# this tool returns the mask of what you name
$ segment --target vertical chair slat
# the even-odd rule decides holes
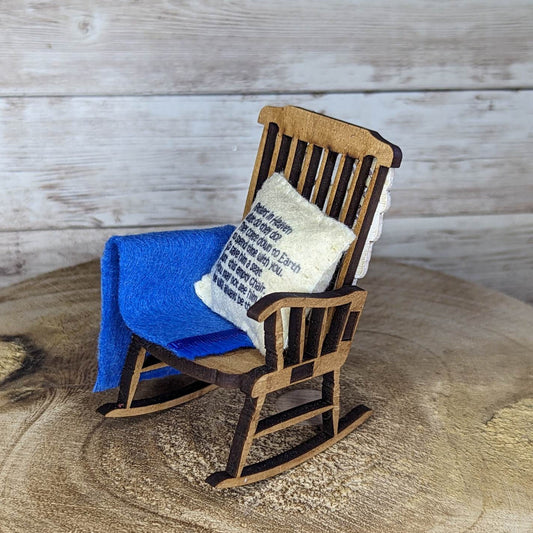
[[[282,132],[278,130],[275,138],[273,152],[272,150],[272,155],[267,174],[265,181],[269,177],[275,172],[279,155],[281,145],[283,136]]]
[[[324,340],[326,325],[327,327],[326,312],[326,308],[313,308],[311,314],[304,355],[304,360],[312,359],[318,357],[321,353],[322,345]]]
[[[309,144],[308,148],[309,152],[309,157],[308,164],[304,163],[304,169],[303,169],[300,177],[300,181],[298,185],[298,191],[308,200],[311,196],[311,195],[320,163],[322,154],[322,148],[318,146]]]
[[[323,149],[319,166],[318,172],[313,185],[312,195],[310,198],[311,203],[315,204],[319,193],[320,186],[325,169],[326,165],[329,155],[329,148]]]
[[[271,123],[264,130],[259,149],[259,152],[262,152],[261,161],[259,168],[257,180],[257,188],[259,188],[268,177],[268,171],[273,157],[277,134],[278,134],[279,128],[275,123]]]
[[[265,397],[263,396],[254,398],[247,396],[245,402],[235,432],[230,451],[226,471],[232,476],[236,477],[240,475],[244,466],[245,466],[249,451],[251,447]]]
[[[332,407],[331,411],[323,413],[323,431],[329,436],[333,436],[337,434],[338,430],[340,405],[340,370],[337,369],[324,375],[322,383],[322,398],[325,402],[329,403]]]
[[[342,334],[342,341],[348,341],[352,339],[354,335],[360,315],[360,312],[356,311],[351,311],[346,322],[344,330]]]
[[[370,203],[375,189],[380,167],[372,156],[370,162],[370,166],[367,173],[365,168],[369,163],[364,164],[359,171],[357,193],[353,195],[352,202],[354,222],[351,227],[356,236],[355,240],[350,247],[345,253],[335,278],[334,289],[346,284],[351,284],[353,280],[361,254],[364,248],[375,210],[379,201],[379,195],[375,201],[374,211],[369,211]],[[363,224],[366,220],[365,233],[363,235]],[[359,202],[355,205],[356,195],[359,197]],[[380,194],[384,183],[384,178],[381,185]],[[348,219],[343,222],[348,225]]]
[[[374,156],[365,156],[360,164],[352,183],[351,189],[348,193],[347,197],[344,203],[343,209],[339,217],[340,221],[344,222],[347,226],[352,227],[354,223],[364,192],[367,180],[374,162]]]
[[[338,281],[342,279],[342,283],[351,283],[355,275],[360,258],[366,242],[376,209],[378,205],[387,175],[389,169],[383,166],[378,168],[376,164],[377,175],[374,184],[369,187],[368,193],[370,196],[364,203],[367,207],[363,212],[364,204],[361,210],[362,212],[356,224],[354,231],[357,235],[357,239],[354,246],[351,249],[352,253],[344,259],[343,268],[344,272],[341,270]]]
[[[291,138],[291,143],[290,143],[286,162],[284,166],[284,173],[286,178],[289,179],[298,144],[298,140],[295,138]]]
[[[245,217],[254,199],[257,192],[269,175],[269,170],[273,157],[277,134],[279,130],[278,124],[270,123],[264,127],[259,147],[250,189],[249,189],[244,212]]]
[[[372,214],[369,210],[369,206],[374,192],[376,189],[376,183],[378,174],[381,167],[377,164],[376,164],[371,175],[365,179],[368,184],[367,188],[363,192],[358,214],[356,212],[356,218],[353,230],[359,241],[362,226],[365,220],[369,218],[373,218]]]
[[[297,189],[300,194],[302,194],[302,190],[304,186],[311,161],[313,153],[315,147],[311,144],[306,144],[305,152],[301,168],[299,174],[297,182],[293,183],[289,180],[293,186]]]
[[[327,149],[324,152],[318,179],[316,180],[313,195],[312,203],[314,203],[321,209],[323,208],[330,186],[332,174],[335,167],[335,164],[338,153]]]
[[[342,207],[346,196],[346,192],[348,188],[348,185],[352,176],[355,159],[352,157],[344,155],[337,173],[338,177],[335,178],[334,186],[331,192],[328,204],[327,213],[332,217],[338,219]]]
[[[350,308],[350,303],[336,307],[329,328],[329,330],[324,341],[322,352],[323,355],[329,353],[335,352],[338,348],[339,343],[345,329],[349,314]]]
[[[337,170],[329,188],[327,196],[327,201],[326,206],[324,210],[326,214],[330,214],[330,212],[337,189],[339,185],[345,164],[346,160],[346,154],[340,154],[340,160],[338,165]]]
[[[146,350],[137,341],[132,340],[129,346],[121,376],[117,404],[122,407],[130,408],[137,388],[146,354]]]
[[[290,309],[288,344],[288,348],[285,362],[285,366],[302,362],[305,343],[305,317],[304,308],[298,307]]]
[[[292,143],[296,145],[292,160],[289,153],[289,159],[287,165],[287,169],[289,181],[293,187],[297,187],[302,170],[302,166],[307,150],[307,142],[298,139],[297,143]]]
[[[285,171],[288,157],[290,149],[292,138],[284,134],[283,133],[281,140],[279,151],[275,167],[275,172],[281,172]]]
[[[279,370],[284,367],[283,352],[283,327],[280,309],[267,318],[264,323],[265,335],[265,345],[266,355],[265,360],[266,364],[270,369]]]
[[[346,161],[343,175],[335,196],[333,205],[329,214],[338,220],[342,221],[341,216],[345,205],[351,197],[357,181],[356,171],[358,166],[358,160],[348,156]]]

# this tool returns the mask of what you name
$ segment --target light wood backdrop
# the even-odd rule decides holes
[[[376,129],[404,150],[404,162],[397,175],[383,236],[374,253],[455,274],[533,303],[533,179],[531,174],[533,91],[533,8],[530,0],[447,2],[412,0],[319,1],[121,0],[112,3],[101,0],[4,0],[0,5],[0,285],[7,285],[36,274],[99,256],[108,235],[233,222],[239,220],[261,130],[255,120],[262,105],[298,105]]]

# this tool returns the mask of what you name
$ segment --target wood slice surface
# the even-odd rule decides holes
[[[363,285],[370,292],[350,356],[341,373],[341,413],[364,401],[375,413],[363,426],[336,445],[291,471],[251,486],[216,491],[203,481],[209,473],[223,468],[244,395],[238,391],[218,389],[191,403],[162,413],[129,419],[105,419],[95,412],[96,406],[115,399],[116,391],[94,394],[90,391],[96,375],[96,344],[99,326],[99,269],[97,261],[54,272],[2,290],[0,294],[0,532],[114,531],[327,532],[433,531],[438,532],[533,532],[533,308],[512,298],[438,273],[396,263],[375,260]],[[304,425],[258,440],[250,461],[308,437],[315,429]],[[271,414],[278,398],[274,396],[263,414]],[[164,386],[187,379],[181,376],[165,380]]]

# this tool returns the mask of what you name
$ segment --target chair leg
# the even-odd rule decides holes
[[[236,429],[230,451],[226,472],[233,477],[239,477],[246,462],[250,448],[252,444],[259,419],[261,410],[264,404],[265,396],[254,398],[247,396],[245,401]]]
[[[164,363],[159,363],[143,368],[145,362],[146,350],[140,343],[133,338],[129,347],[121,377],[117,402],[103,404],[96,410],[101,414],[107,417],[122,417],[137,416],[157,412],[177,406],[198,398],[216,389],[216,385],[197,380],[170,393],[163,394],[153,397],[133,400],[143,371],[147,371],[159,367]]]
[[[247,397],[237,427],[231,449],[226,471],[212,473],[206,480],[211,486],[218,488],[227,488],[245,485],[266,479],[298,465],[336,443],[358,427],[371,416],[372,411],[364,405],[356,405],[340,419],[340,368],[323,375],[322,388],[322,398],[273,415],[259,421],[260,413],[265,397],[255,398]],[[273,457],[245,466],[248,453],[254,437],[260,437],[282,429],[321,413],[323,417],[323,430],[307,440]]]
[[[340,407],[340,369],[335,370],[323,375],[322,384],[322,400],[333,406],[332,409],[322,414],[323,430],[328,436],[332,437],[336,435],[338,431]]]
[[[121,377],[117,402],[117,407],[129,409],[132,403],[139,381],[146,354],[146,349],[133,339],[129,347]]]
[[[226,471],[215,472],[205,480],[212,486],[218,488],[227,488],[245,485],[266,479],[296,466],[325,450],[346,436],[369,418],[372,412],[369,408],[363,405],[357,405],[339,420],[338,431],[332,438],[322,431],[298,445],[275,456],[259,462],[244,467],[241,471],[240,475],[236,477],[231,475]]]

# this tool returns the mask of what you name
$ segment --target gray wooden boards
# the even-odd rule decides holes
[[[40,354],[35,367],[0,385],[0,524],[12,532],[74,530],[107,531],[192,531],[291,532],[296,530],[336,532],[427,531],[530,532],[533,469],[531,443],[533,387],[530,377],[533,361],[532,307],[505,296],[437,273],[374,259],[364,285],[370,291],[352,351],[340,377],[343,396],[352,405],[363,400],[374,408],[374,415],[356,432],[308,462],[280,476],[249,487],[216,492],[202,481],[208,472],[221,468],[243,398],[239,392],[219,389],[191,403],[156,415],[129,419],[104,420],[94,409],[104,401],[113,401],[117,391],[93,395],[90,391],[96,372],[95,352],[99,317],[98,266],[95,262],[55,272],[0,291],[0,335],[25,337]],[[290,443],[294,436],[261,444],[261,454]],[[6,362],[9,340],[0,345]]]
[[[375,254],[396,257],[482,283],[533,302],[533,269],[530,238],[533,225],[533,190],[529,167],[532,144],[530,116],[533,112],[532,91],[453,92],[313,95],[217,96],[206,97],[20,98],[0,100],[0,130],[3,140],[0,161],[3,215],[0,225],[0,285],[5,285],[51,270],[100,256],[106,238],[114,234],[239,221],[262,129],[255,121],[262,105],[295,104],[373,128],[402,146],[405,157],[392,189],[392,204],[384,225],[384,235],[375,248]]]
[[[421,217],[531,213],[533,206],[533,187],[528,170],[532,145],[530,117],[533,113],[532,92],[463,92],[363,94],[184,97],[46,98],[0,100],[0,125],[3,141],[0,157],[0,178],[4,201],[1,231],[85,229],[196,225],[240,220],[262,130],[256,117],[264,105],[297,105],[377,131],[403,148],[404,158],[393,187],[391,208],[386,217]]]
[[[474,0],[451,3],[410,0],[385,1],[315,0],[222,3],[217,0],[182,1],[144,0],[124,4],[97,0],[71,0],[67,6],[58,0],[24,3],[14,0],[3,0],[0,27],[0,95],[78,95],[284,92],[491,88],[509,88],[530,87],[533,76],[531,6],[527,0]]]

